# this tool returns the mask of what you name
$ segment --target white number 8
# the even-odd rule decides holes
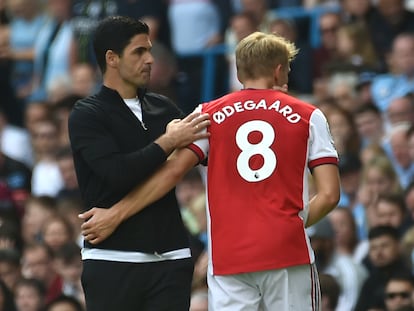
[[[236,137],[236,144],[242,151],[237,159],[237,170],[242,178],[249,182],[256,182],[261,181],[269,177],[275,170],[277,161],[275,153],[269,148],[272,144],[274,142],[275,134],[273,127],[267,122],[258,120],[250,121],[244,124],[237,130]],[[249,159],[254,155],[262,155],[264,162],[262,167],[256,170],[251,169],[249,165]],[[248,140],[248,135],[254,131],[259,131],[262,135],[262,140],[256,144],[251,144]]]

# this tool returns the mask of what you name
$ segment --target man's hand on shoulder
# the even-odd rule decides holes
[[[111,235],[119,225],[122,221],[115,209],[109,208],[110,209],[103,208],[99,208],[95,207],[79,215],[78,217],[86,221],[81,226],[82,231],[81,232],[85,240],[92,244],[97,244],[101,242]]]
[[[209,137],[209,133],[205,130],[210,124],[209,114],[203,113],[205,114],[196,113],[192,113],[183,119],[175,119],[170,122],[167,126],[165,134],[158,138],[155,142],[168,154],[169,154],[175,149],[184,147],[197,140]]]

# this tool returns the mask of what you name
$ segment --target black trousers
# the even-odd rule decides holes
[[[83,260],[82,284],[85,294],[87,311],[184,311],[188,311],[190,303],[191,286],[193,271],[193,260],[190,258],[186,259],[173,260],[149,263],[126,263],[95,260]]]

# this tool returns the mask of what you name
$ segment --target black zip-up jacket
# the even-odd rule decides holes
[[[137,185],[148,178],[166,159],[166,154],[154,141],[165,132],[166,126],[172,119],[183,117],[182,112],[166,97],[152,93],[147,93],[143,90],[138,91],[142,108],[144,127],[124,102],[118,92],[103,86],[97,94],[78,101],[75,105],[69,118],[69,133],[76,171],[82,196],[87,208],[98,207],[109,208],[121,199]],[[110,237],[97,245],[92,245],[86,242],[84,247],[153,253],[159,253],[189,247],[188,238],[181,218],[174,188],[165,196],[143,210],[122,223]]]

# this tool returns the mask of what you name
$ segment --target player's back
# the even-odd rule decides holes
[[[227,95],[219,99],[203,105],[203,111],[209,113],[211,117],[208,169],[208,192],[209,210],[211,219],[212,249],[214,272],[218,274],[237,273],[279,268],[285,266],[309,263],[310,259],[308,242],[305,237],[303,219],[298,215],[305,207],[307,200],[307,174],[310,119],[316,108],[279,91],[247,89]]]

